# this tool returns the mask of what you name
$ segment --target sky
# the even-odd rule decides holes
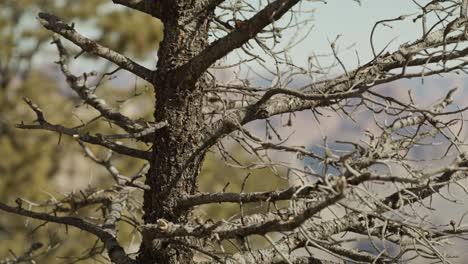
[[[309,37],[294,51],[292,57],[300,61],[306,51],[308,56],[312,50],[317,53],[327,52],[331,52],[329,42],[335,39],[337,35],[342,34],[337,46],[343,48],[348,47],[354,44],[353,48],[345,52],[341,53],[340,57],[346,64],[351,64],[356,62],[356,56],[355,51],[357,51],[361,58],[368,61],[371,57],[369,37],[374,23],[380,20],[392,18],[417,12],[417,7],[411,0],[362,0],[360,6],[356,1],[350,0],[330,0],[327,4],[319,3],[311,3],[308,5],[316,7],[314,18],[314,29]],[[410,18],[403,21],[399,21],[392,23],[393,28],[384,27],[380,25],[377,28],[373,39],[377,50],[384,47],[392,38],[397,37],[390,49],[394,49],[400,44],[406,41],[413,40],[421,34],[420,23],[413,23]]]

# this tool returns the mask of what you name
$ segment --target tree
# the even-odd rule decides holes
[[[99,237],[113,263],[256,263],[327,263],[344,259],[356,262],[389,263],[419,258],[436,259],[446,263],[449,257],[441,252],[442,242],[451,236],[463,237],[467,231],[455,220],[448,226],[436,226],[419,213],[432,207],[430,201],[438,195],[447,199],[444,193],[450,185],[460,186],[467,174],[468,159],[463,151],[463,107],[453,107],[456,89],[448,89],[442,99],[428,107],[421,107],[409,92],[407,99],[386,95],[381,86],[401,79],[420,78],[452,72],[464,72],[467,62],[463,59],[468,52],[465,47],[468,1],[431,1],[420,5],[420,14],[377,21],[370,36],[373,59],[349,71],[337,52],[338,39],[331,42],[332,59],[344,73],[333,76],[312,56],[306,68],[290,60],[288,55],[295,43],[281,44],[281,35],[293,30],[301,33],[308,21],[306,9],[322,1],[277,0],[273,1],[218,1],[114,0],[113,2],[150,15],[164,24],[164,38],[159,45],[156,69],[151,69],[83,35],[71,24],[52,14],[38,13],[39,22],[52,33],[59,55],[59,65],[69,85],[85,103],[99,112],[99,119],[119,127],[122,132],[88,131],[52,123],[38,105],[29,99],[24,99],[36,116],[33,124],[20,123],[17,128],[46,130],[73,137],[92,160],[106,168],[115,180],[115,185],[100,192],[95,190],[80,195],[79,208],[100,205],[102,215],[77,214],[75,210],[60,210],[61,201],[48,205],[44,211],[30,210],[20,198],[15,205],[0,204],[3,211],[36,219],[75,227]],[[86,53],[106,59],[118,66],[108,76],[122,69],[130,72],[153,86],[155,91],[154,120],[132,120],[97,96],[90,81],[92,74],[75,75],[68,67],[69,52],[62,42],[61,37],[71,41]],[[341,114],[351,119],[360,112],[375,117],[374,128],[367,130],[363,140],[329,142],[325,135],[321,148],[289,145],[278,130],[282,123],[276,116],[288,115],[287,125],[292,125],[292,114],[308,110],[318,123],[312,129],[320,129],[323,112]],[[262,167],[290,178],[291,186],[284,189],[245,193],[246,176],[239,192],[199,192],[198,179],[206,153],[215,150],[228,161],[249,169]],[[381,25],[410,18],[422,25],[422,34],[410,43],[402,43],[396,51],[378,50],[373,41],[374,30]],[[246,74],[239,73],[237,82],[224,82],[214,75],[216,67],[247,67],[257,62],[271,77],[269,85],[258,85]],[[113,152],[148,162],[148,167],[133,177],[123,176],[107,157],[101,158],[90,145],[96,145]],[[195,207],[217,203],[237,203],[240,208],[239,217],[219,220],[195,218]],[[119,242],[117,225],[120,221],[130,224],[141,234],[142,240],[136,257],[126,252]],[[270,153],[283,152],[307,158],[305,170],[289,166],[284,162],[273,162]],[[236,142],[258,160],[241,162],[223,146],[229,141]],[[264,119],[266,135],[264,139],[246,124]],[[234,51],[242,52],[241,60],[232,64],[219,62]],[[244,212],[245,204],[262,202],[266,211]],[[252,247],[250,238],[261,235],[269,244],[261,248]],[[143,192],[143,223],[135,215],[139,209],[136,200],[139,192]],[[366,251],[349,243],[363,238],[372,246]],[[438,161],[416,155],[421,148],[429,148]],[[226,240],[237,246],[237,250],[223,251]],[[329,211],[335,214],[322,219],[316,217]],[[316,256],[317,252],[327,253],[321,258]],[[305,84],[297,87],[298,79]],[[345,240],[338,235],[348,234]]]

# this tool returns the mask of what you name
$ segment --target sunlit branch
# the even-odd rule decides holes
[[[133,157],[144,159],[149,159],[151,153],[144,151],[127,147],[119,143],[104,139],[102,136],[93,136],[88,133],[81,133],[78,129],[74,128],[67,128],[63,126],[59,125],[55,125],[50,123],[45,119],[41,109],[36,105],[29,100],[30,99],[25,98],[25,101],[36,114],[38,124],[33,124],[29,125],[25,124],[17,124],[16,127],[18,128],[25,129],[46,130],[56,132],[60,134],[64,134],[72,137],[78,140],[97,145],[100,145],[121,154],[127,155]]]
[[[87,38],[75,31],[73,27],[63,22],[57,17],[53,15],[45,13],[39,13],[38,17],[40,22],[45,28],[54,32],[66,38],[81,48],[82,50],[108,60],[114,63],[120,67],[132,73],[149,82],[152,82],[153,72],[150,70],[115,51],[103,46],[88,38]]]

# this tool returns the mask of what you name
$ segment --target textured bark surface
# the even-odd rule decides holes
[[[199,132],[203,127],[202,105],[204,80],[203,76],[196,80],[187,77],[188,73],[181,70],[181,66],[207,46],[209,16],[200,16],[204,11],[203,1],[191,3],[187,1],[165,1],[162,5],[162,10],[167,10],[161,18],[165,26],[165,36],[158,53],[158,66],[153,81],[156,92],[156,106],[154,115],[156,122],[167,121],[169,125],[156,132],[150,170],[147,176],[146,184],[151,187],[151,191],[146,191],[144,197],[145,223],[155,223],[158,218],[185,224],[188,220],[189,210],[176,208],[176,200],[187,194],[194,194],[197,188],[197,177],[201,168],[204,154],[200,153],[196,158],[191,157],[202,140]],[[153,241],[142,245],[140,263],[190,263],[192,259],[192,252],[178,248],[169,249],[167,244],[160,240],[155,246]]]

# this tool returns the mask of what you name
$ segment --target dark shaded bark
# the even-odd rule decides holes
[[[191,4],[186,1],[161,1],[162,19],[165,27],[164,38],[159,50],[157,70],[153,79],[156,97],[156,106],[154,115],[156,122],[163,120],[168,122],[168,126],[156,131],[150,169],[145,183],[150,186],[151,190],[145,192],[144,199],[145,223],[154,223],[159,219],[164,219],[178,223],[187,223],[190,210],[176,208],[177,200],[184,195],[196,193],[197,187],[197,179],[205,153],[201,153],[193,159],[192,155],[201,142],[202,136],[199,132],[203,128],[202,101],[205,76],[195,80],[188,78],[189,74],[181,70],[181,66],[207,46],[208,42],[208,33],[209,15],[205,15],[204,1],[195,1]],[[139,263],[191,263],[193,255],[191,251],[176,247],[163,241],[145,241],[142,245],[138,259]]]

